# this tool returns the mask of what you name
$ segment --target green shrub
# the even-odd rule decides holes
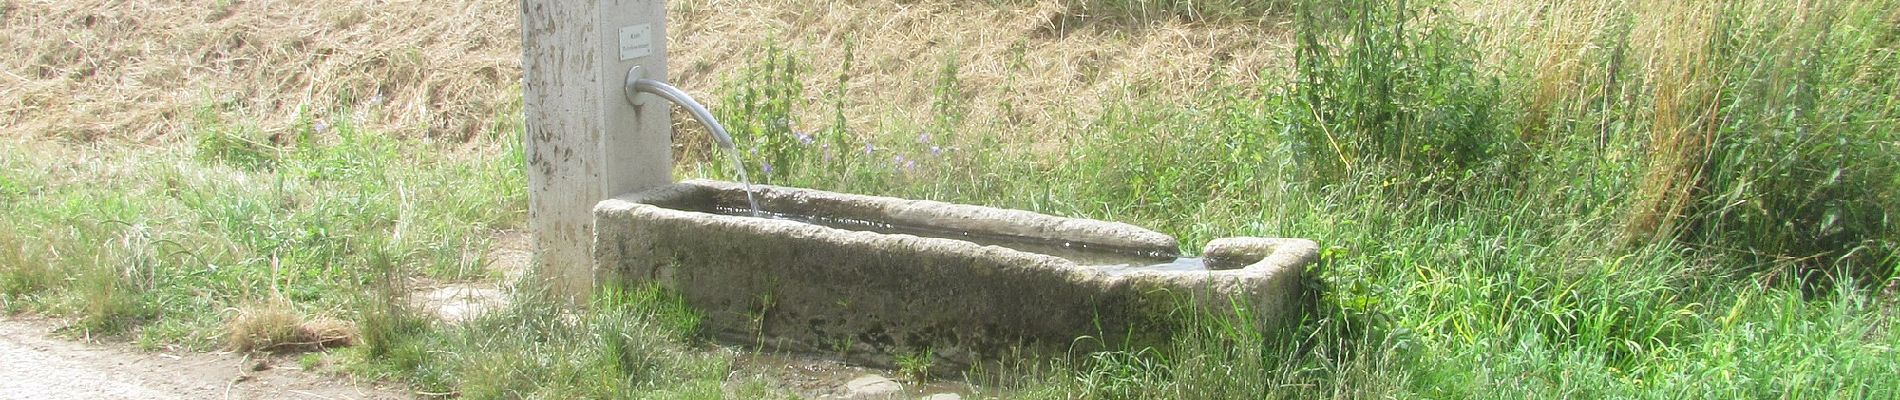
[[[1298,156],[1305,177],[1322,185],[1342,183],[1350,175],[1382,171],[1393,175],[1389,184],[1415,184],[1428,189],[1448,189],[1509,149],[1514,138],[1501,126],[1499,81],[1481,74],[1475,67],[1477,56],[1463,29],[1448,15],[1421,15],[1434,9],[1387,2],[1308,0],[1296,7],[1297,73],[1284,106],[1288,140]]]

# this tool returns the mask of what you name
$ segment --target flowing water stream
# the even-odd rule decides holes
[[[733,147],[724,147],[731,160],[735,170],[738,174],[744,189],[749,207],[749,214],[744,214],[747,216],[760,217],[764,215],[756,199],[753,188],[738,150]]]

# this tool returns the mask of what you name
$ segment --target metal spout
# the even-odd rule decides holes
[[[642,70],[637,66],[629,71],[624,90],[629,103],[639,104],[638,95],[642,93],[651,94],[664,99],[685,109],[712,134],[718,145],[729,150],[736,148],[733,141],[723,126],[717,122],[708,109],[678,88],[658,80],[642,78]]]

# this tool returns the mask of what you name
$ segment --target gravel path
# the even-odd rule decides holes
[[[405,399],[410,397],[403,392],[358,385],[345,378],[299,370],[293,358],[252,358],[238,353],[146,353],[118,344],[85,344],[48,336],[55,326],[54,320],[0,319],[0,399]]]

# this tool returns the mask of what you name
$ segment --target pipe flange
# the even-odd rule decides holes
[[[628,103],[636,107],[644,106],[644,102],[640,95],[640,91],[636,89],[636,83],[640,80],[645,78],[644,66],[636,65],[629,69],[625,81],[623,88],[624,95]]]

